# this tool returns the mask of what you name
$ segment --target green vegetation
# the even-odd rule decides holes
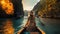
[[[60,0],[44,0],[46,1],[42,0],[41,1],[37,3],[38,4],[34,6],[33,11],[35,11],[35,14],[39,15],[41,17],[49,17],[58,18],[56,17],[60,18]]]

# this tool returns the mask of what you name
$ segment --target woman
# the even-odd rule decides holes
[[[35,18],[32,11],[30,13],[30,17],[29,15],[28,20],[26,26],[26,30],[31,32],[31,31],[36,27]]]

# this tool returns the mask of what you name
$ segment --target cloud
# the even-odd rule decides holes
[[[24,10],[32,10],[34,6],[35,5],[37,5],[35,4],[41,0],[24,0],[22,1]]]

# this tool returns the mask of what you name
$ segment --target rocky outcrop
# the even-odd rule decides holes
[[[14,7],[14,13],[15,17],[18,16],[16,17],[23,16],[24,13],[23,10],[22,0],[12,0],[11,2],[13,3]]]
[[[41,0],[40,3],[39,3],[41,7],[38,7],[38,10],[36,11],[37,15],[39,15],[40,17],[53,17],[53,18],[60,18],[60,0],[46,0],[45,2],[44,0]],[[39,6],[38,4],[37,4]],[[43,1],[44,1],[44,2]],[[42,2],[43,2],[43,3]],[[35,6],[36,7],[36,6]],[[35,10],[36,10],[36,9]]]

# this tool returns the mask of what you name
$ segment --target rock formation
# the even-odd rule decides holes
[[[37,7],[39,9],[36,12],[40,17],[53,17],[53,18],[60,18],[60,0],[46,0],[45,2],[44,0],[41,0],[39,4],[40,4],[40,6],[37,4],[39,7]],[[44,1],[44,2],[43,2]],[[43,2],[43,3],[42,2]],[[35,7],[36,7],[36,6]],[[36,9],[35,10],[36,10]]]

